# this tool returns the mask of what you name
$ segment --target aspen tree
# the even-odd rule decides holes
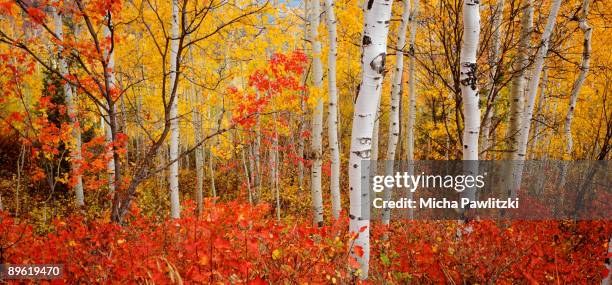
[[[584,32],[583,46],[583,50],[580,68],[580,72],[574,83],[573,87],[571,91],[569,106],[565,119],[565,125],[564,130],[566,138],[566,146],[565,153],[567,157],[570,157],[573,146],[573,142],[571,130],[571,126],[575,108],[577,103],[577,99],[583,84],[589,71],[590,66],[591,46],[592,29],[589,25],[587,19],[589,11],[589,0],[583,0],[582,9],[582,16],[580,19],[579,28]]]
[[[542,71],[545,58],[548,51],[549,44],[561,3],[561,0],[555,0],[552,4],[545,28],[542,35],[535,59],[533,67],[531,71],[531,79],[526,90],[526,96],[525,107],[522,118],[520,135],[519,137],[517,158],[520,160],[525,160],[529,132],[537,93],[540,79],[540,75]]]
[[[358,272],[360,279],[366,279],[368,274],[370,247],[369,189],[362,189],[362,175],[370,172],[368,163],[371,158],[373,148],[372,143],[374,124],[382,87],[382,80],[385,67],[387,39],[391,14],[392,0],[375,1],[371,0],[364,4],[364,31],[362,41],[362,81],[355,102],[353,116],[349,162],[350,219],[349,224],[349,230],[355,237],[351,245],[350,257],[356,260],[360,266]],[[358,247],[362,250],[354,250]]]
[[[179,128],[178,105],[178,97],[177,95],[171,103],[170,110],[170,143],[169,158],[170,162],[169,171],[169,183],[171,210],[171,217],[176,219],[180,217],[179,186],[178,176],[179,168]],[[172,0],[171,36],[170,45],[170,94],[177,88],[178,79],[177,62],[178,58],[179,38],[179,11],[178,0]]]
[[[406,35],[410,14],[410,0],[403,0],[402,5],[403,9],[401,21],[398,32],[397,38],[396,49],[397,49],[395,67],[392,82],[391,102],[389,120],[388,140],[385,161],[385,169],[386,175],[393,175],[396,151],[399,138],[400,126],[400,118],[399,109],[401,93],[403,89],[402,84],[404,65],[403,59],[406,40]],[[388,225],[390,221],[390,208],[384,208],[382,219],[383,224]],[[391,189],[385,188],[384,192],[385,200],[391,200]]]
[[[105,141],[107,145],[111,145],[113,141],[113,132],[112,128],[113,123],[111,121],[114,117],[116,113],[115,105],[106,103],[106,107],[110,110],[105,114],[104,109],[100,108],[102,116],[101,117],[101,122],[105,136]],[[107,80],[106,84],[109,88],[113,88],[116,83],[114,71],[115,67],[114,50],[104,50],[104,57],[106,57],[107,63],[108,75],[103,77]],[[109,180],[109,188],[111,196],[112,196],[115,190],[116,173],[116,164],[114,160],[114,152],[111,148],[107,155],[111,157],[107,164],[107,169]],[[111,38],[111,29],[110,25],[112,25],[111,12],[107,12],[108,25],[104,25],[103,30],[104,38]],[[109,118],[105,118],[106,115]]]
[[[75,180],[75,185],[72,187],[75,192],[76,205],[80,207],[85,205],[84,201],[83,184],[82,176],[79,170],[80,168],[80,161],[82,160],[81,149],[82,142],[81,133],[72,86],[67,81],[63,85],[63,89],[67,108],[67,112],[72,128],[71,138],[72,148],[70,151],[70,166],[72,171],[71,175]],[[55,35],[59,41],[63,41],[63,25],[62,16],[58,10],[58,8],[52,8],[53,14]],[[64,77],[68,77],[68,67],[64,58],[62,55],[62,49],[61,45],[58,45],[58,50],[57,61],[60,72]]]
[[[203,146],[197,146],[195,150],[196,190],[196,199],[198,214],[201,214],[203,210],[203,191],[204,175]],[[192,108],[192,124],[194,131],[194,144],[198,144],[202,139],[202,118],[201,114],[198,109],[199,101],[199,94],[196,94],[195,89],[194,91],[192,87],[192,96],[191,100]]]
[[[409,46],[408,87],[408,120],[406,129],[407,137],[407,161],[414,161],[414,137],[415,139],[414,131],[416,120],[416,90],[415,83],[416,79],[415,62],[415,46],[416,34],[418,26],[417,17],[418,17],[420,0],[414,0],[412,13],[410,17],[410,31]]]
[[[317,101],[315,109],[313,112],[312,123],[311,157],[312,161],[311,176],[311,190],[313,215],[314,223],[319,226],[323,226],[323,211],[321,179],[322,165],[322,145],[323,123],[323,113],[324,109],[322,95],[320,91],[322,88],[323,75],[321,59],[321,44],[319,40],[318,31],[320,20],[320,5],[319,0],[311,0],[310,27],[310,36],[312,47],[313,73],[312,72],[313,89],[316,90]]]
[[[492,45],[490,53],[489,65],[492,66],[489,80],[487,81],[487,85],[485,89],[488,94],[489,102],[490,106],[494,106],[493,95],[495,92],[496,83],[495,81],[501,69],[499,64],[501,40],[501,28],[504,12],[505,0],[498,0],[496,4],[494,13],[492,17],[492,26],[493,32],[491,42],[492,40]],[[488,150],[491,146],[490,132],[492,121],[495,111],[494,107],[487,107],[485,117],[482,123],[481,140],[482,158],[484,158],[485,151],[488,152]]]
[[[478,160],[478,143],[480,123],[480,116],[479,101],[477,85],[477,67],[476,63],[479,37],[480,33],[480,25],[479,0],[465,0],[463,6],[463,22],[464,28],[460,58],[460,75],[461,89],[463,100],[464,120],[463,143],[463,160]]]
[[[331,159],[331,169],[330,186],[332,210],[332,215],[334,219],[338,219],[341,211],[340,188],[340,154],[338,138],[338,106],[336,74],[337,48],[337,38],[336,19],[334,11],[334,0],[325,0],[326,25],[328,30],[329,38],[328,67],[328,90],[329,94],[328,115],[328,131]]]
[[[514,68],[517,74],[512,81],[510,104],[510,108],[509,127],[506,136],[506,140],[508,143],[509,150],[506,154],[506,160],[518,160],[518,142],[521,132],[521,119],[523,115],[525,83],[527,75],[527,69],[529,62],[529,57],[528,53],[530,46],[530,41],[533,28],[533,0],[526,0],[522,7],[521,26],[517,58],[514,64]]]

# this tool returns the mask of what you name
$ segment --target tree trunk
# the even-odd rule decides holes
[[[318,35],[318,30],[320,18],[320,5],[319,0],[311,0],[310,29],[310,35],[312,46],[313,70],[313,88],[319,92],[315,92],[318,97],[316,107],[313,113],[312,126],[311,155],[312,162],[311,177],[311,188],[313,215],[314,223],[319,226],[323,226],[323,209],[321,183],[322,155],[323,112],[324,110],[322,95],[322,85],[323,75],[321,59],[321,44]]]
[[[170,110],[170,145],[169,158],[170,162],[169,171],[169,183],[171,210],[171,217],[175,219],[180,218],[179,184],[178,178],[179,174],[179,128],[178,105],[178,90],[177,95],[171,103]],[[179,38],[179,11],[178,0],[172,0],[172,18],[170,52],[170,94],[175,89],[178,82],[177,66]]]
[[[540,75],[542,71],[545,58],[548,51],[550,38],[554,28],[561,3],[561,0],[555,0],[552,4],[551,10],[548,17],[545,29],[542,35],[541,44],[536,55],[534,65],[531,74],[531,79],[527,88],[526,93],[527,95],[525,108],[522,120],[517,158],[520,160],[524,160],[526,156],[526,152],[528,141],[528,137],[537,93],[540,79]]]
[[[385,158],[385,171],[387,176],[392,176],[394,169],[394,163],[396,155],[396,151],[399,137],[400,127],[399,109],[401,93],[403,89],[402,84],[404,69],[403,58],[404,54],[403,50],[406,42],[406,33],[410,15],[410,0],[404,0],[402,3],[402,17],[398,32],[396,47],[397,50],[395,58],[396,60],[395,65],[396,67],[393,75],[389,121],[388,140]],[[388,225],[390,221],[390,211],[391,209],[387,207],[383,209],[382,220],[383,224]],[[384,192],[384,197],[387,202],[391,199],[391,193],[392,189],[385,187]]]
[[[117,126],[116,109],[112,96],[110,95],[111,89],[115,88],[116,81],[114,73],[115,71],[114,50],[111,51],[105,50],[104,55],[107,61],[107,70],[104,71],[104,75],[106,87],[106,95],[107,118],[102,118],[102,123],[104,124],[105,140],[107,145],[111,145],[114,141],[118,130]],[[121,174],[119,154],[116,152],[116,148],[112,148],[107,154],[110,158],[107,164],[107,170],[109,177],[109,192],[111,197],[114,195],[119,183]],[[113,15],[109,12],[107,13],[108,25],[104,25],[103,30],[103,34],[105,38],[110,38],[111,34],[112,20],[109,18]]]
[[[463,160],[478,160],[478,145],[480,122],[480,116],[479,101],[477,85],[477,69],[476,64],[480,27],[479,0],[465,0],[463,7],[463,22],[464,28],[460,58],[461,71],[460,75],[461,89],[463,100],[464,121],[463,142]]]
[[[330,43],[328,55],[328,90],[329,94],[328,117],[328,131],[331,159],[331,171],[330,186],[332,210],[332,215],[334,219],[338,219],[341,211],[340,186],[340,157],[338,137],[338,105],[336,79],[337,42],[336,20],[334,10],[334,0],[325,0],[326,16],[326,25],[328,30]]]
[[[77,207],[82,207],[86,204],[84,203],[83,182],[80,170],[80,166],[82,158],[81,151],[82,140],[81,139],[81,133],[75,101],[72,86],[67,82],[63,84],[63,88],[67,110],[67,114],[69,118],[72,127],[71,140],[70,160],[71,174],[74,180],[73,190],[75,191],[75,199]],[[63,39],[63,26],[62,15],[58,13],[57,8],[53,8],[53,14],[55,29],[55,33],[60,43]],[[68,67],[62,55],[62,49],[61,42],[58,46],[58,64],[60,72],[64,77],[68,77]]]
[[[546,100],[546,89],[548,81],[548,68],[544,66],[542,78],[542,83],[540,86],[540,97],[538,101],[536,120],[534,122],[533,141],[530,147],[530,157],[535,160],[536,156],[536,151],[538,151],[537,144],[538,146],[540,135],[540,129],[542,124],[541,122],[544,118],[543,111],[544,113],[543,107]]]
[[[517,73],[512,82],[510,106],[510,112],[509,127],[506,135],[506,139],[509,150],[506,154],[506,160],[518,160],[518,142],[521,135],[521,121],[523,117],[525,84],[527,73],[527,69],[529,62],[529,57],[528,53],[530,46],[530,41],[533,28],[533,0],[526,0],[523,9],[521,20],[521,28],[517,58],[514,64],[514,68]]]
[[[385,66],[387,39],[391,14],[392,0],[387,1],[371,1],[364,5],[364,32],[362,40],[362,81],[356,98],[353,116],[349,162],[350,213],[349,230],[351,234],[356,236],[351,246],[350,257],[356,260],[360,265],[360,279],[366,279],[368,275],[370,247],[369,189],[362,189],[362,175],[369,172],[368,160],[372,157],[372,143],[374,124],[381,92],[383,74]],[[358,246],[363,250],[354,250]]]
[[[491,40],[492,44],[489,61],[491,68],[490,78],[488,80],[485,89],[487,93],[487,104],[486,112],[482,127],[481,136],[481,158],[485,159],[491,145],[490,132],[492,121],[495,111],[494,105],[495,107],[494,97],[496,85],[496,80],[501,69],[499,61],[500,56],[501,36],[501,28],[504,12],[505,0],[498,0],[492,18],[492,26],[493,32]]]
[[[198,215],[200,215],[203,211],[203,190],[204,176],[203,153],[203,146],[198,146],[195,150],[195,160],[196,182],[196,199]],[[202,130],[201,115],[198,108],[199,102],[199,94],[196,94],[192,88],[192,124],[194,131],[194,144],[197,144],[202,141]]]
[[[567,142],[565,152],[566,158],[571,158],[571,154],[573,147],[573,142],[571,130],[571,125],[575,108],[577,103],[577,99],[590,67],[591,43],[592,29],[588,24],[587,20],[589,9],[589,0],[583,0],[582,11],[582,16],[580,20],[580,29],[584,32],[583,48],[583,52],[581,61],[580,72],[574,83],[571,93],[568,111],[565,120],[565,126],[564,130]]]
[[[408,101],[408,120],[406,129],[407,137],[407,161],[414,161],[414,147],[415,135],[416,113],[416,88],[415,83],[416,79],[415,64],[415,43],[418,24],[417,19],[419,11],[419,0],[414,0],[412,13],[410,17],[410,31],[409,48],[408,93],[409,96]]]

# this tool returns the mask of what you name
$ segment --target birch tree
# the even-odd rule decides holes
[[[368,1],[364,6],[364,32],[362,40],[362,81],[355,102],[351,135],[351,141],[349,161],[349,182],[350,200],[349,231],[356,237],[352,242],[350,257],[356,260],[360,266],[359,275],[361,279],[367,279],[370,251],[369,189],[362,189],[362,173],[369,173],[368,161],[372,154],[372,141],[375,118],[380,97],[383,74],[385,66],[387,39],[391,14],[392,0],[387,1]]]
[[[495,92],[496,82],[495,82],[501,69],[499,61],[501,48],[501,28],[504,12],[505,0],[498,0],[496,4],[494,13],[492,17],[492,25],[493,33],[491,39],[492,43],[489,60],[489,64],[492,68],[485,89],[487,93],[488,103],[482,125],[481,137],[482,153],[482,158],[484,158],[485,151],[488,151],[491,145],[490,132],[493,117],[495,111],[493,107],[493,96]]]
[[[415,62],[415,42],[418,25],[417,18],[418,17],[420,0],[413,0],[412,11],[410,18],[410,33],[409,44],[408,91],[408,120],[406,129],[407,137],[407,161],[414,161],[414,141],[415,136],[414,131],[416,120],[416,90],[415,83],[416,79]]]
[[[336,74],[337,48],[337,38],[336,19],[334,9],[334,0],[325,0],[326,25],[328,30],[329,38],[328,67],[328,90],[329,94],[328,115],[328,131],[329,145],[331,157],[331,169],[330,186],[332,210],[332,215],[334,219],[338,219],[341,211],[340,186],[340,154],[338,138],[338,106]]]
[[[463,160],[478,160],[478,145],[480,122],[480,116],[479,101],[477,85],[477,67],[476,63],[477,57],[478,44],[480,33],[480,25],[479,0],[465,0],[463,6],[463,22],[464,28],[460,58],[460,73],[461,91],[463,99],[464,122],[463,141]]]
[[[198,214],[201,214],[203,210],[203,194],[204,172],[203,146],[197,146],[195,150],[196,186],[196,199]],[[192,110],[192,124],[194,131],[194,143],[196,144],[202,140],[202,118],[201,114],[198,109],[199,101],[199,95],[192,91]]]
[[[528,76],[526,70],[529,63],[529,57],[528,53],[530,46],[530,41],[533,28],[533,0],[526,0],[522,9],[520,39],[517,54],[517,58],[514,64],[514,68],[518,75],[513,78],[510,97],[510,113],[508,130],[506,135],[506,139],[509,149],[506,153],[506,160],[518,160],[518,139],[521,133],[521,119],[523,114],[524,104],[524,95],[526,76]]]
[[[112,145],[114,133],[117,131],[116,112],[116,108],[114,103],[110,96],[110,89],[115,87],[116,83],[115,72],[114,45],[109,48],[104,50],[104,56],[107,63],[106,66],[107,71],[104,77],[105,81],[106,89],[108,89],[108,96],[106,104],[106,110],[99,105],[102,115],[101,120],[104,127],[105,141],[107,145]],[[113,150],[109,150],[107,155],[112,158],[107,163],[107,168],[110,193],[112,196],[117,186],[117,169],[119,158]],[[109,10],[107,14],[107,23],[103,28],[103,34],[105,39],[112,38],[113,29],[112,15]]]
[[[82,176],[79,170],[80,168],[80,161],[82,160],[81,149],[82,142],[80,125],[79,124],[74,95],[72,87],[68,81],[63,84],[63,90],[66,102],[67,112],[72,128],[71,136],[70,165],[72,173],[72,177],[76,180],[73,189],[75,193],[76,203],[77,206],[81,207],[85,205],[84,201],[83,184]],[[59,8],[53,7],[52,11],[55,29],[54,30],[56,36],[59,41],[63,41],[63,27],[62,14],[58,10]],[[63,49],[61,45],[58,45],[57,58],[57,62],[60,73],[65,77],[68,77],[68,66],[62,54]]]
[[[386,175],[393,175],[394,167],[394,163],[399,136],[400,128],[400,116],[399,109],[401,93],[403,89],[402,84],[404,65],[403,59],[404,55],[404,49],[406,41],[406,34],[411,11],[410,10],[410,0],[404,0],[402,3],[403,11],[397,37],[396,49],[397,49],[396,55],[395,70],[393,75],[390,112],[389,119],[388,140],[385,161],[386,164],[385,169]],[[388,225],[390,221],[390,208],[384,208],[382,219],[383,224]],[[391,189],[385,188],[384,192],[385,200],[391,200]]]
[[[589,0],[583,0],[582,9],[582,14],[579,25],[584,34],[583,45],[583,50],[580,68],[580,72],[574,83],[573,87],[571,91],[569,106],[565,119],[565,124],[564,131],[566,138],[566,145],[565,154],[569,157],[571,154],[573,146],[573,142],[571,130],[571,125],[578,97],[583,84],[589,71],[590,65],[591,45],[592,29],[589,25],[587,19],[589,11]]]
[[[316,92],[317,100],[316,106],[313,112],[312,123],[311,157],[312,161],[311,176],[311,188],[313,215],[314,223],[320,226],[323,226],[323,210],[321,182],[322,160],[322,146],[323,124],[323,101],[320,92]],[[310,27],[310,37],[312,45],[312,52],[313,68],[312,79],[314,89],[318,91],[322,90],[323,73],[321,59],[321,44],[319,40],[318,31],[320,20],[320,5],[319,0],[311,0]]]
[[[520,160],[524,160],[526,155],[530,127],[538,89],[541,74],[546,54],[547,54],[550,40],[556,21],[557,16],[561,5],[561,0],[555,0],[552,4],[545,28],[536,55],[533,68],[531,71],[531,79],[529,82],[526,92],[526,101],[524,113],[522,118],[517,157]]]
[[[178,180],[179,164],[179,128],[178,105],[178,98],[174,98],[170,107],[170,142],[169,158],[170,162],[169,171],[169,183],[171,210],[171,218],[180,218],[179,184]],[[171,36],[170,45],[170,90],[173,92],[178,81],[177,65],[179,42],[179,11],[178,0],[172,0]]]

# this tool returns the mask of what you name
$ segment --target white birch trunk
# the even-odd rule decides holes
[[[171,103],[170,110],[170,132],[171,130],[170,143],[169,159],[171,162],[169,169],[169,183],[171,210],[171,217],[175,219],[180,218],[179,185],[178,177],[179,173],[179,163],[178,159],[179,155],[179,129],[178,106],[178,89],[174,99]],[[170,50],[170,77],[169,75],[170,85],[169,94],[171,94],[176,87],[178,82],[177,71],[177,60],[179,40],[179,13],[178,0],[172,0],[172,18]]]
[[[414,0],[412,13],[410,17],[410,33],[409,44],[408,91],[408,120],[406,129],[407,137],[407,161],[414,161],[414,151],[415,131],[414,131],[416,120],[416,90],[415,83],[416,79],[415,62],[415,43],[418,24],[417,19],[419,11],[419,0]]]
[[[352,244],[349,258],[354,258],[360,264],[359,275],[361,279],[366,279],[368,275],[370,247],[369,189],[362,189],[362,175],[369,172],[369,160],[372,154],[372,143],[374,124],[382,87],[382,81],[385,64],[387,39],[391,14],[392,0],[372,1],[367,2],[364,6],[364,33],[362,41],[362,80],[356,100],[353,116],[349,162],[350,219],[349,224],[349,231],[356,237]],[[363,254],[358,254],[354,248],[358,246],[363,249]]]
[[[588,24],[587,20],[589,9],[589,0],[583,0],[582,11],[583,14],[580,20],[580,29],[584,32],[583,51],[579,75],[575,82],[571,92],[570,100],[567,114],[565,120],[565,126],[564,131],[567,142],[565,152],[567,158],[570,158],[573,147],[573,142],[571,130],[571,125],[578,97],[583,84],[589,71],[590,65],[591,45],[592,29]]]
[[[544,118],[543,111],[544,113],[543,107],[546,100],[546,89],[548,81],[548,68],[544,66],[542,78],[542,83],[540,86],[540,97],[538,101],[536,120],[534,122],[533,141],[530,147],[530,155],[532,159],[536,158],[536,154],[537,146],[539,142],[540,134],[540,129],[542,124],[541,122]]]
[[[312,123],[311,157],[312,161],[311,176],[311,188],[313,215],[314,223],[320,226],[323,226],[323,209],[321,183],[322,155],[323,112],[323,99],[320,97],[317,100],[316,108],[313,112]],[[310,29],[310,35],[312,46],[313,70],[313,87],[318,90],[322,90],[323,73],[321,59],[321,44],[318,35],[318,30],[320,19],[320,5],[319,0],[311,0]],[[316,93],[321,97],[321,92]]]
[[[463,144],[463,160],[478,160],[478,145],[480,122],[480,118],[479,99],[477,85],[477,69],[476,64],[480,27],[479,0],[465,0],[463,7],[463,20],[464,30],[460,57],[461,71],[460,78],[463,101],[464,119]]]
[[[526,103],[521,125],[521,129],[517,156],[518,160],[523,160],[525,159],[531,121],[533,114],[534,107],[540,79],[540,75],[542,71],[545,58],[548,51],[549,43],[556,21],[557,16],[562,0],[554,0],[547,21],[544,32],[543,32],[539,48],[535,58],[534,66],[531,72],[531,79],[526,91]]]
[[[72,127],[71,139],[70,160],[71,174],[75,180],[75,185],[72,187],[75,192],[76,204],[80,208],[85,205],[84,201],[83,184],[82,176],[80,173],[80,161],[82,160],[81,149],[82,144],[80,126],[79,124],[75,101],[70,84],[66,82],[63,86],[68,116]],[[59,41],[63,41],[63,25],[62,16],[58,13],[57,8],[53,8],[53,14],[55,29],[55,33]],[[61,45],[58,45],[58,65],[61,73],[64,77],[68,76],[68,67],[62,55],[61,54],[63,49]]]
[[[341,209],[340,186],[340,157],[338,137],[338,105],[336,75],[337,45],[337,39],[336,20],[334,10],[334,0],[325,0],[326,25],[329,33],[328,72],[328,90],[329,94],[328,117],[328,133],[331,158],[331,171],[330,186],[332,210],[332,217],[338,220]]]
[[[406,41],[406,35],[410,14],[410,0],[404,0],[402,3],[402,17],[398,32],[396,47],[397,51],[396,54],[395,70],[393,75],[389,121],[388,138],[387,148],[385,158],[385,171],[387,176],[393,176],[394,164],[400,129],[400,118],[399,109],[401,93],[403,89],[402,85],[404,66],[403,58],[404,54],[404,49]],[[383,208],[382,221],[387,226],[390,222],[390,208]],[[392,189],[384,188],[384,197],[387,202],[391,199],[391,193]]]
[[[195,150],[196,190],[196,201],[197,205],[198,215],[203,212],[203,192],[204,174],[203,155],[203,151],[202,146],[198,146]],[[199,144],[202,140],[202,132],[201,130],[202,126],[201,119],[202,121],[201,115],[198,109],[199,101],[199,96],[194,91],[192,94],[192,124],[194,131],[194,144]]]
[[[521,135],[521,120],[523,116],[524,102],[524,92],[527,73],[527,67],[529,63],[529,58],[528,51],[530,47],[530,41],[533,28],[533,0],[526,0],[523,9],[521,20],[521,28],[517,58],[514,64],[514,68],[517,74],[513,79],[511,91],[509,127],[506,136],[506,140],[508,144],[509,150],[506,154],[506,160],[518,160],[518,142]]]
[[[110,149],[107,154],[109,160],[107,163],[107,170],[109,178],[109,193],[112,198],[115,190],[115,176],[116,170],[113,156],[114,154],[112,149]],[[112,144],[113,140],[113,136],[110,123],[110,114],[105,114],[108,116],[105,120],[104,115],[104,111],[105,110],[101,109],[102,116],[101,121],[105,135],[105,143],[108,145]],[[110,71],[107,78],[109,87],[113,88],[116,82],[115,81],[114,68],[115,70],[114,50],[109,53],[111,54],[106,54],[108,62],[107,66]],[[103,32],[104,38],[108,38],[111,36],[110,31],[108,26],[104,25]],[[115,104],[112,105],[113,111],[115,111]],[[109,52],[105,50],[105,54]]]
[[[495,79],[500,70],[499,65],[501,38],[501,28],[504,12],[505,0],[498,0],[495,9],[493,16],[492,23],[493,32],[491,41],[492,41],[491,55],[489,59],[489,64],[491,68],[490,78],[487,82],[487,86],[485,89],[488,93],[488,98],[492,99],[496,85],[495,83]],[[491,147],[490,131],[493,117],[495,112],[494,103],[492,100],[487,107],[487,112],[483,121],[481,137],[482,153],[480,158],[485,158],[489,148]]]

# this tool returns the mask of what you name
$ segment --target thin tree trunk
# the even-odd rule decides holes
[[[486,109],[486,114],[483,122],[481,134],[481,143],[482,145],[481,158],[486,158],[488,151],[491,146],[490,132],[492,121],[495,111],[495,104],[493,95],[495,94],[496,82],[495,82],[501,69],[499,61],[500,56],[501,36],[501,28],[504,12],[505,0],[498,0],[492,18],[492,26],[493,32],[491,41],[492,41],[491,55],[489,59],[489,65],[492,66],[489,80],[487,82],[485,89],[488,94],[488,105]]]
[[[568,110],[565,120],[565,126],[564,130],[567,144],[566,143],[565,156],[570,159],[573,146],[573,142],[571,130],[571,125],[578,97],[583,84],[589,71],[590,66],[591,46],[592,29],[588,24],[587,20],[589,9],[589,0],[583,0],[582,11],[582,16],[580,20],[580,29],[584,32],[583,48],[583,52],[581,61],[580,72],[575,82],[571,92]]]
[[[514,69],[517,73],[512,82],[510,106],[509,128],[506,135],[506,139],[509,150],[506,153],[506,160],[518,160],[518,144],[521,133],[521,121],[523,117],[525,84],[527,73],[527,69],[529,62],[529,57],[528,52],[530,48],[530,41],[533,28],[533,0],[526,0],[524,4],[521,20],[521,28],[518,51]]]
[[[83,183],[82,176],[80,170],[80,166],[82,158],[81,151],[81,144],[82,144],[80,127],[78,119],[78,114],[76,108],[75,99],[72,92],[73,90],[71,85],[67,82],[63,84],[63,88],[66,104],[68,116],[72,127],[71,140],[70,160],[71,174],[74,180],[73,189],[75,193],[75,199],[77,207],[82,207],[86,204],[84,202]],[[62,15],[58,13],[57,8],[53,8],[53,14],[55,29],[55,33],[59,41],[63,41],[63,26]],[[63,77],[68,77],[68,67],[62,55],[62,49],[61,42],[58,46],[58,58],[57,58],[60,71]]]
[[[102,121],[104,127],[105,137],[105,141],[107,145],[111,145],[113,143],[117,133],[116,110],[116,106],[112,100],[110,94],[106,94],[107,98],[106,106],[108,109],[107,118],[104,118],[104,111],[102,111],[103,116]],[[107,170],[109,178],[109,192],[111,197],[115,196],[115,192],[120,176],[120,162],[118,154],[113,147],[108,152],[109,160],[107,164]],[[105,77],[106,85],[109,89],[114,88],[116,83],[115,76],[115,71],[114,50],[111,51],[105,50],[105,55],[108,61],[107,66],[108,71],[105,71]],[[104,38],[110,38],[111,34],[110,27],[104,24],[103,31]],[[107,17],[111,17],[111,12],[107,12]],[[112,21],[109,19],[109,25],[112,25]]]
[[[480,124],[480,116],[479,101],[477,85],[477,69],[476,64],[480,27],[479,0],[465,0],[463,8],[463,14],[464,30],[460,57],[461,71],[460,78],[463,101],[464,120],[463,143],[463,160],[478,160],[478,144]]]
[[[536,158],[536,151],[538,150],[537,146],[539,142],[540,134],[540,130],[542,123],[540,122],[544,119],[543,112],[543,107],[546,100],[546,89],[548,81],[548,68],[544,66],[543,73],[542,83],[540,87],[540,97],[538,101],[537,111],[537,118],[534,122],[533,141],[530,147],[530,155],[532,159]]]
[[[531,72],[531,79],[527,88],[526,93],[527,94],[525,108],[521,124],[521,128],[517,158],[520,160],[524,160],[526,156],[526,152],[530,127],[540,79],[540,75],[542,71],[545,58],[548,51],[549,43],[556,21],[557,16],[562,0],[555,0],[552,4],[551,10],[548,17],[545,29],[542,35],[541,44],[537,52],[533,68]]]
[[[116,116],[115,104],[108,102],[106,104],[108,111],[105,115],[104,110],[100,107],[102,129],[104,132],[105,141],[107,146],[113,144],[113,134],[112,117]],[[114,159],[115,153],[111,148],[107,154],[109,160],[106,166],[108,177],[108,184],[109,192],[111,197],[114,195],[116,186],[115,183],[116,182],[117,166]],[[109,70],[108,74],[105,78],[110,89],[115,87],[115,54],[114,50],[109,53],[108,50],[105,50],[105,55],[108,61],[107,65]],[[104,25],[103,31],[104,33],[104,38],[109,38],[111,34],[109,27]],[[107,16],[107,18],[111,16],[110,11]]]
[[[311,190],[313,215],[314,223],[319,226],[323,226],[323,209],[321,183],[322,155],[323,118],[324,108],[322,94],[322,85],[323,75],[321,59],[321,45],[318,34],[318,30],[320,19],[320,5],[319,0],[311,0],[310,29],[310,35],[312,46],[313,70],[313,88],[318,91],[316,95],[318,96],[316,106],[313,113],[312,126],[311,155],[312,162],[311,175]]]
[[[328,90],[329,94],[328,117],[328,131],[331,159],[331,171],[330,186],[332,210],[332,215],[334,219],[338,219],[341,211],[340,188],[340,157],[338,137],[338,105],[336,79],[337,42],[336,20],[334,10],[334,0],[325,0],[326,16],[326,25],[328,30],[329,36],[328,68]]]
[[[203,151],[202,146],[198,146],[195,150],[196,191],[196,199],[198,215],[200,215],[203,211],[203,192],[204,174],[203,155]],[[198,144],[202,139],[202,126],[201,122],[202,118],[198,108],[199,102],[198,98],[200,97],[198,95],[192,87],[192,124],[194,131],[194,144]]]
[[[408,119],[406,131],[407,137],[407,161],[414,161],[414,147],[415,135],[416,113],[416,88],[415,83],[416,79],[415,62],[415,43],[418,24],[417,18],[419,11],[419,0],[414,0],[412,14],[410,17],[410,28],[409,51],[409,63],[408,93],[409,97],[408,102]]]
[[[180,218],[179,184],[178,178],[179,172],[179,128],[178,105],[178,95],[172,102],[170,108],[170,129],[171,133],[170,138],[170,143],[169,158],[170,162],[168,179],[169,183],[171,210],[171,217],[175,219]],[[170,44],[170,92],[173,92],[178,81],[177,66],[177,60],[179,40],[179,9],[178,0],[172,0],[172,21],[171,34],[172,38]]]
[[[539,84],[540,76],[543,68],[545,57],[548,51],[548,47],[550,38],[555,25],[557,15],[561,4],[561,0],[555,0],[552,4],[545,28],[541,40],[541,46],[539,46],[535,59],[534,65],[531,71],[531,79],[526,90],[526,102],[521,123],[520,135],[518,143],[518,148],[516,157],[517,161],[513,168],[512,175],[513,181],[507,181],[507,183],[511,183],[511,187],[510,191],[511,197],[516,197],[521,186],[522,175],[526,153],[535,102]]]
[[[356,260],[360,265],[359,278],[367,279],[369,265],[370,245],[369,189],[362,189],[362,175],[369,172],[368,160],[372,158],[374,124],[382,87],[382,81],[385,64],[388,31],[391,14],[392,0],[388,1],[371,1],[364,5],[364,32],[362,40],[362,80],[355,103],[351,136],[351,143],[349,161],[349,181],[350,201],[349,230],[351,234],[356,236],[350,247],[350,257]],[[354,250],[358,247],[363,250]]]
[[[403,89],[402,85],[404,69],[404,65],[403,58],[404,54],[403,50],[406,42],[406,35],[410,14],[410,0],[404,0],[402,3],[402,16],[397,37],[395,63],[395,71],[393,75],[389,121],[388,140],[385,158],[385,171],[387,176],[393,176],[395,157],[399,137],[400,127],[399,109],[401,93]],[[390,208],[386,207],[383,210],[382,219],[383,225],[388,225],[390,221]],[[384,192],[384,197],[387,202],[391,199],[391,193],[392,189],[385,187]]]

